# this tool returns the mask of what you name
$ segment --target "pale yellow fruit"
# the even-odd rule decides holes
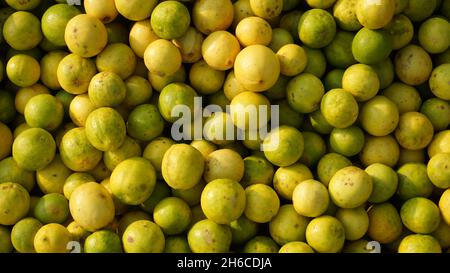
[[[363,64],[354,64],[346,69],[343,75],[342,82],[342,87],[353,95],[357,101],[366,101],[374,97],[377,93],[379,89],[380,85],[379,78],[373,68],[367,65]]]
[[[40,60],[41,72],[40,79],[43,84],[51,89],[56,90],[60,89],[61,86],[57,78],[57,69],[60,62],[64,57],[68,55],[68,53],[64,51],[52,51],[47,54]]]
[[[218,91],[222,88],[225,77],[225,72],[214,69],[209,66],[204,60],[200,60],[192,65],[190,70],[189,77],[191,85],[195,90],[202,94],[212,94]]]
[[[66,167],[57,153],[54,158],[52,162],[45,167],[36,171],[36,176],[37,184],[39,188],[44,194],[53,193],[58,193],[63,194],[63,188],[66,178],[71,174],[71,170]]]
[[[95,63],[92,59],[82,57],[76,54],[69,54],[61,60],[58,66],[57,71],[57,78],[61,86],[66,92],[77,95],[78,94],[82,94],[88,91],[88,88],[91,78],[97,73]]]
[[[67,24],[65,31],[65,40],[69,50],[78,55],[87,58],[92,57],[100,53],[107,44],[107,31],[103,23],[95,17],[85,14],[81,14],[72,18]]]
[[[104,23],[108,23],[113,21],[118,15],[118,12],[115,5],[114,0],[84,0],[84,6],[86,13],[87,14],[95,17],[99,19]]]
[[[206,159],[205,164],[205,171],[203,177],[206,183],[211,182],[216,179],[230,179],[239,182],[242,178],[244,174],[244,162],[241,156],[236,152],[232,150],[228,149],[220,149],[210,153]]]
[[[264,95],[257,93],[247,91],[239,94],[232,99],[230,106],[230,112],[231,118],[234,124],[239,128],[248,130],[253,131],[260,128],[264,127],[270,119],[270,102]]]
[[[248,17],[241,20],[236,27],[235,33],[238,39],[243,46],[246,46],[258,44],[267,46],[271,42],[272,38],[272,29],[269,23],[260,17],[252,16],[253,17]]]
[[[395,65],[395,71],[399,79],[406,84],[416,86],[425,83],[429,78],[433,67],[432,60],[430,56],[423,48],[416,45],[410,44],[399,50],[395,55],[394,63]]]
[[[430,158],[431,158],[437,154],[442,152],[446,153],[450,153],[450,130],[445,130],[440,132],[435,135],[432,141],[429,145],[427,149],[427,152]]]
[[[233,21],[233,11],[234,13],[232,2],[229,0],[199,0],[195,2],[192,11],[192,16],[193,22],[196,28],[203,33],[208,35],[213,32],[221,30],[226,30],[230,26]]]
[[[295,188],[292,195],[293,203],[296,212],[302,216],[311,217],[317,217],[323,214],[327,210],[330,200],[327,188],[320,182],[312,179],[310,179],[299,183]]]
[[[33,243],[35,251],[38,253],[68,253],[69,251],[68,245],[71,240],[71,233],[63,226],[59,224],[55,223],[50,223],[40,228],[35,235]]]
[[[182,59],[179,51],[177,47],[172,43],[166,40],[162,39],[158,39],[150,44],[145,51],[144,56],[144,61],[146,66],[151,73],[161,76],[161,77],[174,74],[181,66]]]
[[[394,14],[395,10],[395,0],[361,0],[357,2],[356,9],[356,13],[358,21],[365,27],[371,29],[378,29],[383,27],[387,25],[391,20]]]
[[[234,73],[234,69],[230,71],[225,80],[223,87],[224,93],[227,98],[231,101],[234,97],[240,93],[247,91],[242,85],[237,80]]]
[[[136,69],[137,58],[132,49],[127,45],[123,43],[110,43],[96,58],[96,65],[99,72],[111,72],[117,74],[123,81],[132,75],[133,75]]]
[[[267,19],[272,19],[280,15],[282,11],[283,7],[283,0],[250,0],[250,3],[252,11],[258,16]]]
[[[233,67],[235,60],[237,56],[240,51],[240,45],[238,40],[235,36],[230,33],[226,31],[217,31],[210,34],[204,41],[202,45],[202,53],[203,57],[207,64],[215,69],[220,70],[227,70]]]
[[[144,53],[149,44],[159,39],[159,38],[154,32],[151,27],[150,20],[137,21],[139,22],[134,23],[129,33],[129,43],[131,48],[132,48],[136,55],[143,59]]]
[[[114,205],[111,195],[105,187],[95,182],[88,182],[77,187],[72,193],[69,202],[70,211],[73,218],[80,226],[89,231],[94,231],[105,227],[113,221],[115,212]]]
[[[275,84],[280,74],[280,64],[278,59],[274,52],[268,47],[260,45],[253,45],[245,48],[239,53],[235,60],[234,71],[236,78],[244,87],[250,91],[259,92],[267,90]]]
[[[276,54],[280,63],[280,73],[286,76],[295,76],[303,72],[306,67],[307,63],[307,56],[305,50],[301,46],[294,44],[288,44],[283,46],[278,50]]]
[[[347,240],[352,240],[352,241],[360,239],[366,234],[369,227],[369,218],[364,206],[348,209],[339,208],[336,213],[336,218],[343,224],[345,231],[345,236]]]
[[[78,126],[84,127],[86,120],[88,116],[92,111],[96,109],[96,108],[89,98],[88,94],[81,94],[83,95],[78,95],[74,97],[74,98],[71,102],[69,108],[69,115],[73,123]]]
[[[129,20],[136,21],[140,21],[150,17],[151,13],[159,1],[155,0],[115,0],[115,4],[118,11],[124,17]]]

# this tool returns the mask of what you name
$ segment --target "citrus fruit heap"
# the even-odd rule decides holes
[[[450,252],[450,0],[168,0],[84,0],[78,7],[61,0],[5,0],[0,6],[0,252],[70,252],[77,248],[85,253],[190,252],[278,252],[282,253],[373,252],[373,244],[380,244],[381,252]]]

